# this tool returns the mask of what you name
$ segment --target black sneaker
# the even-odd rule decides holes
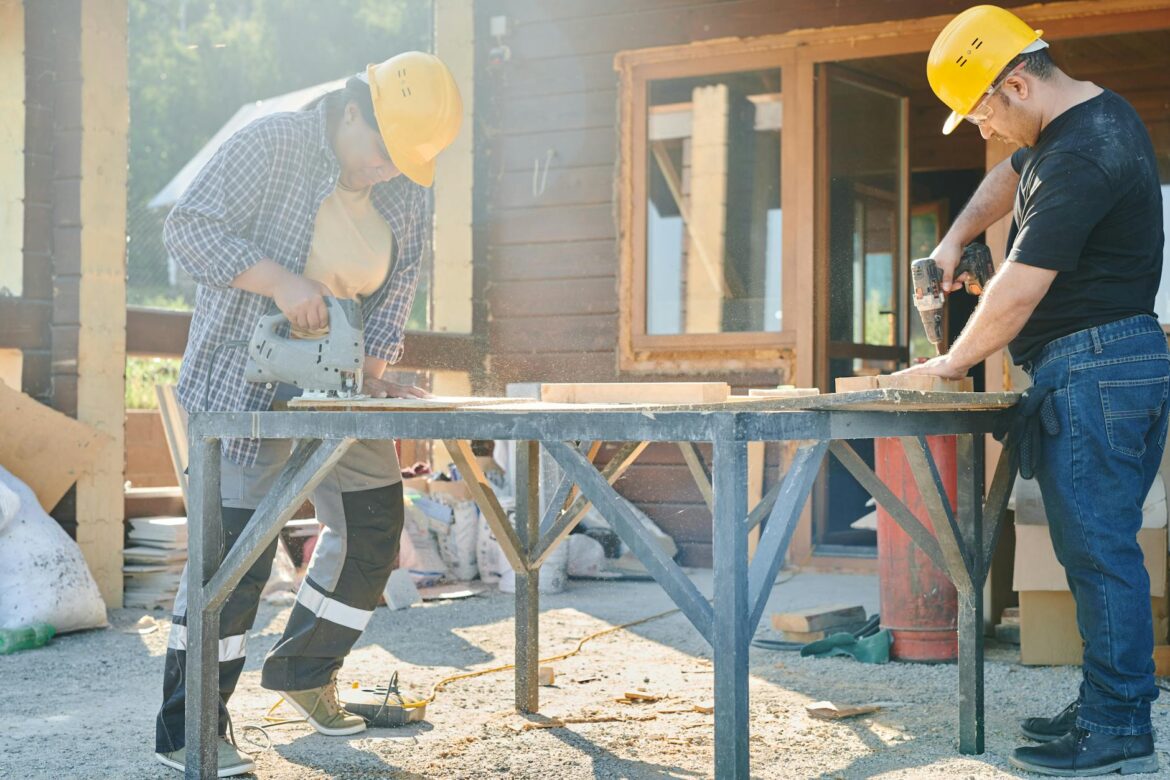
[[[1048,718],[1035,717],[1024,719],[1021,723],[1021,731],[1025,737],[1040,742],[1047,742],[1058,739],[1068,733],[1075,725],[1078,712],[1078,702],[1074,701],[1056,716]]]
[[[1011,764],[1020,769],[1043,775],[1069,777],[1097,776],[1118,772],[1124,774],[1157,773],[1159,768],[1152,734],[1134,735],[1110,735],[1094,733],[1075,726],[1066,735],[1041,745],[1017,748],[1010,759]]]

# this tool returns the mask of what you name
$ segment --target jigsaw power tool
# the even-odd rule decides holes
[[[325,297],[329,312],[329,332],[319,339],[299,339],[280,334],[287,321],[286,317],[278,312],[265,315],[258,322],[248,347],[248,361],[245,371],[247,381],[261,383],[286,383],[303,389],[306,396],[351,398],[359,395],[362,387],[364,356],[364,327],[360,305],[357,301]]]
[[[945,351],[943,310],[946,302],[946,292],[942,289],[943,273],[932,258],[928,257],[912,261],[911,273],[915,306],[920,314],[927,338],[935,346],[937,354],[941,355]],[[995,271],[988,246],[980,243],[972,243],[965,247],[953,276],[956,280],[963,272],[968,275],[963,285],[968,293],[979,296]]]

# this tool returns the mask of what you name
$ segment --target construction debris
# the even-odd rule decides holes
[[[130,519],[129,541],[134,545],[123,551],[125,583],[123,606],[149,609],[172,607],[179,587],[182,571],[187,559],[187,519],[183,517],[147,517]]]
[[[392,571],[385,588],[383,594],[387,607],[391,610],[398,610],[405,609],[423,601],[422,596],[417,588],[409,571],[400,568]]]
[[[538,682],[540,686],[544,686],[546,687],[553,686],[555,681],[555,671],[552,667],[546,666],[540,666],[538,669]]]
[[[614,700],[624,704],[639,703],[651,703],[660,701],[663,697],[658,695],[652,694],[644,690],[636,689],[637,690],[626,691],[623,696]]]
[[[838,720],[875,712],[881,709],[880,704],[873,704],[854,706],[839,706],[827,700],[808,704],[805,708],[807,713],[815,718],[823,720]]]

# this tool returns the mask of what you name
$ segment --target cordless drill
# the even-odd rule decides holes
[[[913,260],[911,267],[914,303],[920,314],[927,338],[935,346],[937,354],[944,354],[944,327],[943,310],[946,300],[946,292],[942,289],[943,272],[931,257]],[[987,245],[979,243],[972,243],[965,247],[953,275],[956,280],[965,272],[968,276],[963,285],[968,293],[979,296],[995,271]]]

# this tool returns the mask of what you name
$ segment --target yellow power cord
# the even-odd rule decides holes
[[[623,630],[673,615],[682,611],[676,608],[653,615],[608,628],[586,636],[579,640],[575,648],[567,652],[538,660],[538,664],[545,664],[567,659],[578,654],[587,642]],[[461,680],[469,679],[514,669],[516,664],[508,664],[481,670],[453,675],[441,679],[433,684],[429,696],[420,700],[408,700],[402,697],[402,706],[406,709],[412,709],[434,702],[438,693],[450,683]],[[263,719],[271,725],[279,725],[303,722],[303,719],[286,720],[275,717],[273,713],[284,701],[283,696],[269,709]],[[799,567],[794,567],[791,574],[775,583],[773,587],[789,581],[799,573]],[[361,684],[354,682],[351,687],[358,688]],[[707,599],[709,604],[713,599]]]

